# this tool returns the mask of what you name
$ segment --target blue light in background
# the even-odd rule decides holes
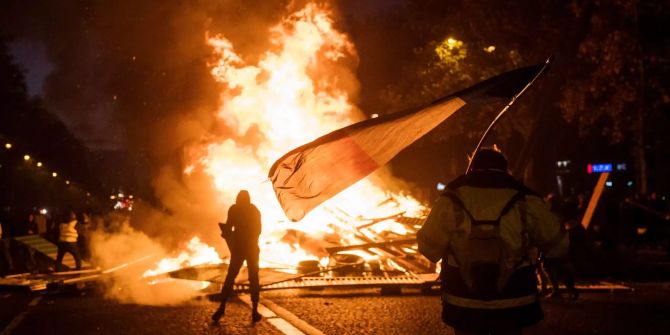
[[[613,171],[613,167],[612,164],[592,164],[592,172],[595,173],[611,172]]]

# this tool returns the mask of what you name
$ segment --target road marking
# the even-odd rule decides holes
[[[294,314],[273,302],[263,298],[262,303],[279,316],[299,329],[306,334],[311,335],[326,335],[316,328],[312,326],[308,323],[299,318]]]
[[[272,325],[284,334],[289,335],[325,335],[324,333],[299,318],[292,313],[282,307],[267,299],[262,299],[258,306],[258,312]],[[238,298],[251,307],[252,305],[250,298],[250,296],[245,294],[246,295],[239,295]]]
[[[28,308],[17,315],[5,328],[1,333],[0,331],[0,335],[8,335],[12,333],[19,325],[28,314],[29,310]],[[38,296],[34,298],[29,302],[28,307],[33,307],[37,305],[40,301],[42,298],[42,296]]]

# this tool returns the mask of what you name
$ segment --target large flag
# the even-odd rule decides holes
[[[444,97],[426,106],[362,121],[334,131],[288,152],[274,163],[268,173],[278,199],[288,218],[293,221],[298,221],[314,208],[385,164],[403,149],[423,136],[464,106],[475,107],[494,102],[507,101],[517,98],[542,73],[549,62],[505,72],[452,95]]]

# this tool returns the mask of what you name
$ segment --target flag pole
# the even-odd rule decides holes
[[[480,139],[469,161],[467,166],[466,173],[470,171],[472,160],[480,149],[483,143],[488,135],[492,129],[511,106],[515,103],[517,99],[521,97],[532,84],[548,69],[549,65],[553,62],[554,58],[555,57],[551,56],[545,61],[545,64],[539,72],[535,76],[520,92],[513,96],[509,103],[503,108],[489,125]]]

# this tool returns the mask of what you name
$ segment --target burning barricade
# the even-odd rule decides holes
[[[307,4],[268,30],[270,46],[250,63],[250,58],[238,53],[233,42],[222,35],[211,34],[207,40],[216,58],[210,62],[212,74],[221,87],[221,101],[216,120],[219,129],[226,129],[225,135],[208,134],[199,142],[186,147],[183,182],[203,178],[212,182],[217,205],[224,206],[231,204],[238,189],[248,189],[262,214],[263,230],[260,240],[261,283],[267,288],[272,284],[312,276],[321,278],[421,273],[435,273],[434,267],[417,254],[414,237],[426,209],[418,200],[400,192],[388,192],[392,188],[401,189],[401,182],[382,173],[359,181],[314,209],[298,222],[288,221],[275,196],[271,183],[264,182],[273,162],[288,150],[299,146],[331,131],[365,119],[354,103],[358,88],[354,74],[357,56],[349,37],[335,28],[332,11],[320,5]],[[172,271],[172,276],[186,275],[183,265],[178,269],[157,267],[146,275],[150,277]],[[216,261],[196,263],[203,271],[210,271]],[[221,281],[220,275],[210,281]],[[195,277],[192,270],[187,276]]]

